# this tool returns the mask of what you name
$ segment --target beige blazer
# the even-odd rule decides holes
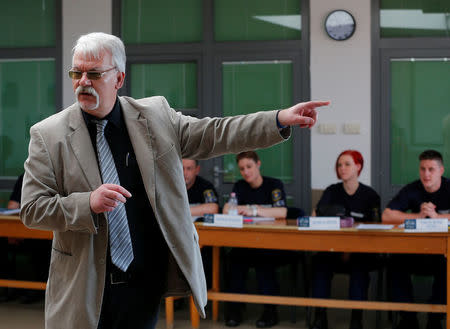
[[[104,215],[95,215],[91,212],[89,202],[90,193],[102,184],[101,177],[91,140],[79,106],[76,104],[34,125],[30,130],[29,156],[26,161],[21,204],[21,219],[27,227],[54,231],[45,309],[45,325],[47,329],[73,328],[96,329],[98,324],[104,290],[108,237],[108,226]],[[120,97],[124,118],[137,159],[148,198],[170,251],[167,295],[187,294],[192,292],[196,306],[201,316],[205,317],[204,308],[207,302],[206,286],[196,229],[192,224],[182,168],[182,158],[204,159],[224,154],[265,147],[281,142],[289,136],[290,129],[279,131],[276,125],[276,110],[235,117],[197,119],[174,112],[163,97],[154,97],[138,100],[127,97]]]

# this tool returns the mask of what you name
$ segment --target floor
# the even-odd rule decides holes
[[[20,304],[17,300],[0,304],[0,329],[44,329],[44,306],[43,302],[26,305]],[[293,328],[300,329],[306,329],[305,314],[306,316],[305,308],[296,307],[294,314],[291,307],[279,307],[280,323],[273,329],[289,329]],[[329,329],[348,329],[348,321],[350,314],[348,310],[334,310],[329,310]],[[256,328],[254,324],[259,315],[260,306],[248,304],[245,312],[246,318],[238,329],[252,329]],[[174,329],[186,329],[191,328],[189,318],[187,303],[185,303],[175,313],[175,318]],[[220,320],[216,323],[209,319],[200,321],[200,328],[222,329],[227,328],[223,322],[223,314],[221,311]],[[365,312],[365,329],[375,328],[375,312]],[[164,314],[164,309],[162,306],[159,322],[156,329],[166,329]],[[383,329],[392,328],[388,320],[382,320],[379,327]],[[295,314],[296,323],[294,323],[289,319]],[[206,316],[210,316],[209,311]]]

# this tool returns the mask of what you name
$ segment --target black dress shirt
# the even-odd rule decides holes
[[[113,110],[103,119],[108,120],[105,130],[105,136],[112,153],[121,185],[131,193],[132,197],[128,198],[125,206],[133,247],[134,259],[127,271],[134,274],[138,277],[145,277],[147,282],[153,282],[158,288],[162,288],[167,276],[168,247],[164,239],[147,196],[137,161],[122,114],[122,109],[117,98]],[[97,118],[83,111],[83,115],[86,122],[94,149],[96,150],[96,122]],[[110,257],[108,257],[108,271],[121,271],[111,263]]]

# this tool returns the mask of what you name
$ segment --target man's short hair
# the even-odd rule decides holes
[[[439,152],[435,150],[425,150],[419,155],[419,159],[420,161],[425,160],[434,160],[438,162],[442,167],[443,165],[443,158],[440,152]]]
[[[197,167],[200,163],[199,160],[186,158],[183,158],[183,160],[191,160],[195,162],[195,166]]]
[[[242,152],[238,154],[237,153],[236,159],[236,163],[237,163],[242,159],[246,158],[254,160],[255,164],[256,163],[261,160],[260,159],[258,155],[255,151],[245,151],[247,152]]]
[[[126,57],[125,48],[123,43],[121,39],[113,35],[101,32],[94,32],[80,36],[73,48],[73,54],[80,53],[91,58],[100,59],[101,53],[105,51],[110,53],[112,55],[113,63],[117,69],[121,72],[125,73]]]

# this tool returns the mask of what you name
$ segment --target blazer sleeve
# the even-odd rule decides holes
[[[77,192],[64,194],[63,187],[59,186],[56,178],[55,167],[53,163],[44,138],[38,128],[34,126],[30,130],[30,134],[31,138],[29,146],[29,155],[24,165],[25,171],[22,190],[21,209],[20,216],[24,224],[29,227],[46,230],[59,231],[76,231],[93,233],[97,233],[96,216],[91,213],[89,200],[90,196],[90,192]]]
[[[196,159],[205,159],[229,153],[237,153],[245,151],[268,147],[282,142],[288,139],[291,133],[291,128],[278,129],[276,122],[276,117],[277,111],[262,111],[246,115],[242,115],[220,118],[214,118],[206,117],[200,119],[184,115],[171,109],[165,98],[162,98],[163,106],[167,111],[178,136],[182,157]]]

